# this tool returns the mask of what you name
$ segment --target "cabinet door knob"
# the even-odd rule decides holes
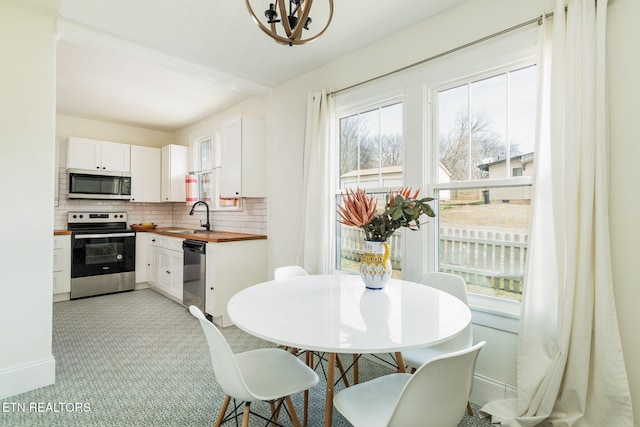
[[[172,272],[167,270],[166,273],[168,274],[172,274],[170,273]]]

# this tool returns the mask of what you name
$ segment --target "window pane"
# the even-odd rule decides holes
[[[509,91],[510,117],[510,133],[511,155],[513,156],[534,152],[536,104],[537,100],[536,85],[537,72],[535,66],[531,66],[526,68],[509,73],[510,82]]]
[[[402,104],[400,103],[344,117],[339,120],[340,142],[340,188],[354,187],[371,188],[402,185],[403,144],[402,129]]]
[[[528,242],[528,233],[531,210],[530,200],[516,203],[461,204],[440,198],[438,211],[439,229],[439,247],[438,262],[440,271],[462,275],[467,282],[469,292],[521,301],[524,271]],[[505,197],[509,194],[521,196],[530,194],[530,186],[483,190],[489,192],[504,192],[498,197]]]
[[[202,171],[206,170],[210,170],[213,168],[212,149],[212,142],[211,138],[207,138],[199,141],[200,163],[200,169],[198,169]]]
[[[507,93],[506,89],[507,79],[506,73],[494,77],[475,82],[470,85],[471,135],[472,143],[470,151],[469,175],[471,179],[483,179],[489,176],[486,170],[476,167],[480,164],[504,159],[508,156],[507,143]],[[500,176],[492,176],[492,178],[500,178]]]
[[[359,159],[360,167],[360,174],[362,179],[377,181],[378,169],[380,165],[380,155],[379,110],[362,113],[359,117],[362,124],[362,129],[365,131],[361,134],[360,143]],[[374,178],[366,178],[366,176],[372,177]],[[375,186],[379,186],[376,182]]]
[[[364,131],[359,128],[359,119],[358,114],[340,119],[340,175],[345,181],[350,182],[354,176],[357,181],[359,165],[358,158],[360,136]]]
[[[439,113],[436,124],[438,130],[439,166],[438,183],[443,184],[454,181],[474,181],[490,178],[508,179],[514,177],[531,176],[533,172],[536,107],[536,66],[511,71],[438,92],[436,98]],[[476,188],[465,189],[440,187],[438,194],[438,270],[464,275],[470,292],[517,300],[521,299],[525,263],[527,251],[531,201],[531,186],[511,186]]]
[[[381,159],[382,167],[402,166],[403,160],[402,115],[402,104],[397,104],[380,109],[381,154]]]
[[[443,173],[440,177],[440,182],[461,181],[469,179],[469,129],[468,125],[469,109],[469,86],[465,85],[438,93],[438,137],[439,163]]]

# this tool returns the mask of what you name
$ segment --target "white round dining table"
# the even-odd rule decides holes
[[[231,298],[227,307],[230,319],[237,327],[258,338],[294,348],[323,352],[329,354],[325,410],[325,426],[331,426],[333,391],[337,353],[355,354],[396,353],[401,371],[405,368],[400,352],[414,348],[434,345],[452,338],[462,331],[471,322],[471,314],[468,306],[448,293],[417,283],[391,278],[383,290],[367,290],[359,275],[347,274],[328,274],[303,276],[265,282],[244,289]]]

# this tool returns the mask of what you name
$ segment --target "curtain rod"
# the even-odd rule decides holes
[[[541,16],[513,26],[508,28],[481,38],[424,59],[372,78],[360,82],[331,92],[330,95],[333,96],[360,86],[389,76],[406,70],[423,64],[442,57],[469,47],[486,41],[491,39],[530,25],[536,23],[541,26],[543,16]],[[553,11],[544,15],[545,18],[551,18],[553,15]]]

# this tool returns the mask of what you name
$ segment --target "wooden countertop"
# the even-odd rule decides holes
[[[231,242],[247,240],[262,240],[267,239],[267,235],[262,235],[228,232],[219,232],[215,231],[202,233],[186,234],[171,232],[171,230],[186,230],[188,229],[177,227],[163,227],[161,228],[142,230],[137,230],[137,232],[146,232],[180,238],[186,239],[203,241],[215,243]],[[73,232],[69,230],[54,230],[54,236],[63,235],[69,235]]]
[[[262,235],[228,232],[220,232],[214,231],[201,233],[185,234],[175,232],[171,232],[171,230],[186,230],[185,228],[173,227],[164,227],[160,228],[152,229],[141,231],[146,232],[192,240],[196,240],[215,243],[231,242],[247,240],[262,240],[267,239],[267,235]]]

